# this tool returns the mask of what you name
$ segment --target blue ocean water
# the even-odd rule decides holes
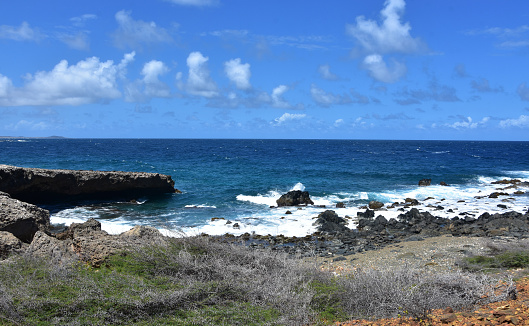
[[[308,190],[316,204],[333,208],[337,202],[344,202],[347,208],[337,210],[338,214],[352,216],[372,199],[390,203],[412,197],[422,200],[431,197],[449,207],[474,212],[497,210],[497,202],[478,201],[474,198],[494,188],[489,182],[506,178],[517,178],[529,182],[529,142],[427,141],[339,140],[270,140],[196,139],[0,139],[0,163],[26,167],[96,170],[115,170],[153,172],[171,175],[182,194],[173,194],[156,198],[142,198],[139,205],[130,203],[110,203],[61,209],[52,207],[52,223],[68,223],[83,221],[90,217],[99,218],[110,233],[122,231],[136,224],[152,225],[162,229],[180,228],[186,232],[231,233],[251,232],[301,235],[313,232],[312,218],[325,208],[309,207],[286,216],[284,209],[270,207],[281,194],[293,189]],[[528,209],[527,188],[524,195],[518,195],[509,202],[509,208],[520,211]],[[432,179],[432,185],[438,185],[442,180],[451,186],[418,187],[418,181],[425,178]],[[235,229],[227,221],[239,223],[240,229]],[[391,217],[399,212],[388,211],[383,214]],[[213,217],[222,218],[212,222]]]

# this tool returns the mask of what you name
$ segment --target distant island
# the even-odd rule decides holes
[[[68,137],[58,136],[38,137],[34,137],[18,136],[0,136],[0,139],[65,139]]]

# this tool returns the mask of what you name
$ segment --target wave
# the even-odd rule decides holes
[[[216,209],[217,207],[213,205],[185,205],[185,208],[188,209],[200,209],[204,208],[209,209]]]

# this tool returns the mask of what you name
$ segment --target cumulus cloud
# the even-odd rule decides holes
[[[283,85],[279,85],[279,86],[273,89],[271,96],[272,102],[272,106],[278,108],[289,108],[292,106],[283,98],[283,94],[289,89],[287,86]]]
[[[166,0],[164,1],[170,2],[174,4],[186,6],[194,6],[201,7],[210,6],[214,6],[219,4],[219,0]]]
[[[357,50],[366,55],[363,61],[363,67],[368,70],[372,78],[381,82],[392,83],[404,76],[406,72],[406,68],[405,64],[392,58],[391,68],[387,65],[383,58],[383,54],[388,54],[401,53],[406,54],[423,52],[427,49],[426,45],[418,38],[414,38],[410,35],[411,25],[407,22],[402,24],[401,19],[405,9],[405,0],[386,0],[384,7],[381,11],[382,20],[380,24],[373,20],[368,20],[363,16],[357,16],[355,25],[349,24],[346,27],[347,33],[353,37],[357,41],[359,48]]]
[[[207,67],[207,62],[209,59],[208,57],[204,57],[200,52],[193,52],[189,54],[187,61],[187,65],[189,69],[189,73],[187,83],[185,86],[185,88],[190,94],[197,95],[209,98],[214,97],[219,95],[218,89],[216,83],[212,79],[209,71]]]
[[[499,122],[500,127],[505,128],[514,127],[525,128],[529,128],[529,116],[525,115],[519,115],[521,116],[517,119],[509,119],[503,120]]]
[[[339,80],[339,77],[335,74],[330,71],[330,66],[328,65],[320,65],[318,69],[318,71],[321,77],[322,78],[326,80]]]
[[[405,8],[405,0],[386,0],[385,6],[381,11],[382,21],[380,25],[375,21],[371,20],[367,20],[362,16],[357,16],[355,25],[347,25],[347,32],[356,39],[363,50],[368,53],[377,53],[381,54],[390,53],[415,53],[422,50],[426,47],[419,38],[413,38],[410,34],[411,27],[409,23],[401,23],[401,15],[403,15]]]
[[[526,85],[525,81],[524,83],[520,84],[517,90],[517,92],[521,99],[525,101],[529,101],[529,89]]]
[[[240,58],[236,58],[231,60],[224,63],[225,68],[225,72],[227,76],[236,86],[238,88],[242,90],[247,90],[251,88],[251,85],[249,80],[251,76],[250,65],[249,63],[242,64]]]
[[[0,25],[0,39],[9,39],[17,41],[38,41],[46,37],[36,29],[30,27],[29,23],[24,22],[18,27],[6,25]]]
[[[406,74],[407,69],[405,65],[401,63],[396,60],[392,60],[392,65],[390,68],[383,59],[381,55],[377,54],[373,54],[365,57],[363,61],[363,67],[369,71],[370,76],[379,81],[387,83],[393,83],[397,81]]]
[[[13,87],[11,81],[0,75],[0,105],[4,106],[47,105],[78,105],[91,103],[104,102],[121,97],[116,78],[122,75],[121,69],[125,69],[127,63],[133,59],[133,54],[127,54],[118,66],[114,64],[112,60],[102,61],[96,57],[88,58],[70,66],[66,60],[62,60],[50,71],[41,71],[26,77],[27,82],[22,88]]]
[[[143,82],[145,86],[145,95],[152,97],[170,97],[170,88],[166,84],[159,80],[159,76],[166,74],[169,70],[163,62],[155,60],[153,60],[145,64],[141,72],[143,76]]]
[[[121,10],[115,14],[115,18],[118,24],[118,29],[113,34],[114,43],[117,47],[122,48],[130,47],[131,48],[139,46],[142,44],[167,43],[172,41],[172,38],[165,28],[157,26],[155,22],[147,22],[132,19],[130,11]]]
[[[272,123],[273,125],[278,126],[291,121],[300,120],[305,118],[306,116],[306,114],[295,114],[285,113],[280,117],[276,118]]]
[[[490,119],[489,117],[485,117],[480,121],[476,122],[475,123],[471,117],[467,117],[461,121],[456,122],[452,124],[447,124],[444,126],[456,129],[475,129],[487,123]]]

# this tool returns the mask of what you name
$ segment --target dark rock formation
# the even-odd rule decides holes
[[[33,203],[41,203],[49,201],[63,201],[70,198],[111,198],[122,197],[133,198],[139,196],[175,192],[174,183],[170,176],[155,173],[133,172],[80,171],[70,170],[54,170],[18,167],[5,165],[0,165],[0,190],[8,193],[14,198]]]
[[[431,184],[431,179],[421,179],[418,184],[420,186],[430,186]]]
[[[318,215],[317,219],[313,225],[317,226],[318,232],[333,233],[341,232],[349,230],[345,225],[347,223],[345,219],[337,215],[335,211],[330,210],[326,210]]]
[[[30,204],[12,198],[8,195],[4,193],[0,193],[0,231],[6,231],[12,234],[23,242],[30,243],[37,231],[48,232],[50,225],[49,212],[46,210]]]
[[[336,204],[336,208],[344,208],[346,207],[344,203],[343,202],[339,202],[337,203]]]
[[[310,198],[309,193],[306,191],[295,190],[282,195],[276,202],[279,208],[280,207],[285,206],[310,205],[314,205],[314,203]]]
[[[440,183],[441,186],[449,186],[446,182],[442,181]]]
[[[369,209],[375,210],[373,209],[379,209],[385,206],[384,205],[382,202],[376,201],[370,201],[368,205]]]

